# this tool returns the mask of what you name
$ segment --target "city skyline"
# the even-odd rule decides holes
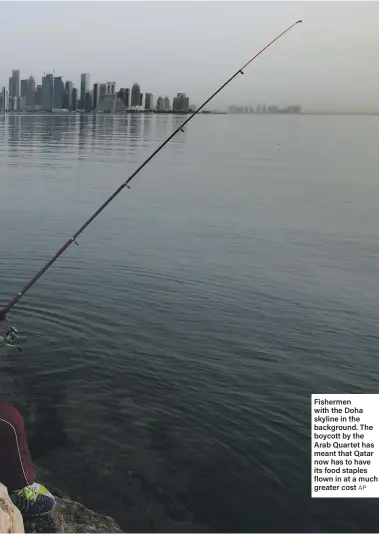
[[[155,98],[151,92],[142,93],[139,83],[135,82],[131,88],[121,88],[117,91],[117,82],[109,81],[101,83],[96,82],[91,86],[90,82],[91,78],[91,73],[81,73],[80,77],[79,90],[70,79],[64,82],[62,76],[57,76],[53,73],[47,73],[42,77],[41,84],[37,84],[33,75],[22,79],[20,69],[12,69],[12,74],[8,79],[8,86],[0,86],[0,111],[50,111],[55,110],[82,111],[91,112],[97,110],[102,112],[123,111],[188,112],[196,110],[196,105],[189,105],[189,99],[185,93],[178,93],[172,99],[172,106],[169,97],[160,95]],[[205,114],[211,112],[238,114],[296,114],[300,113],[313,114],[337,113],[348,114],[379,114],[377,110],[356,111],[352,110],[340,111],[303,109],[299,104],[282,105],[246,104],[242,105],[231,104],[225,109],[216,111],[208,108],[204,109]],[[109,103],[104,106],[97,106],[104,100]],[[117,102],[115,107],[113,97],[117,97]],[[13,93],[20,96],[13,97]]]
[[[173,99],[172,109],[168,96],[159,96],[154,106],[154,95],[150,92],[143,93],[139,84],[135,82],[131,88],[121,88],[117,90],[117,81],[96,82],[91,86],[91,73],[85,72],[80,74],[80,85],[78,89],[71,80],[63,81],[63,77],[56,75],[55,70],[51,73],[44,73],[40,84],[36,84],[36,78],[32,75],[27,78],[21,78],[19,69],[12,69],[12,74],[9,78],[8,86],[1,86],[0,99],[0,111],[14,111],[18,112],[31,111],[41,111],[50,112],[61,109],[69,111],[100,112],[116,112],[129,110],[140,111],[162,111],[188,112],[196,107],[190,105],[189,99],[185,93],[178,93]],[[164,105],[158,104],[160,97]]]
[[[118,87],[131,87],[135,80],[154,95],[175,95],[179,91],[186,91],[191,97],[191,101],[198,105],[225,79],[266,44],[273,37],[295,20],[303,19],[303,25],[294,33],[275,44],[265,56],[256,61],[243,80],[239,78],[214,100],[211,108],[226,109],[230,103],[241,105],[272,101],[281,107],[296,101],[305,110],[360,110],[379,110],[379,71],[375,67],[377,59],[376,37],[379,18],[379,4],[375,2],[299,2],[196,2],[118,3],[95,2],[89,7],[88,2],[75,2],[75,16],[67,3],[53,2],[3,2],[0,26],[3,42],[12,43],[11,52],[3,55],[0,67],[0,83],[6,86],[12,69],[19,69],[24,79],[32,74],[39,81],[45,71],[57,73],[74,82],[79,91],[80,73],[91,72],[91,83],[102,80],[117,80]],[[112,28],[105,44],[101,36],[106,27]],[[125,33],[125,20],[143,21],[143,25],[131,23]],[[15,27],[9,20],[15,20],[19,30],[15,40]]]

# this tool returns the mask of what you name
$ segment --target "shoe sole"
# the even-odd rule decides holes
[[[24,516],[28,518],[35,518],[45,516],[51,513],[52,513],[55,508],[57,503],[56,504],[56,500],[52,509],[46,512],[41,513],[37,514],[26,513]]]

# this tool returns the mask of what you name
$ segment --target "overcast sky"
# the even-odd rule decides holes
[[[309,109],[352,110],[379,110],[379,2],[67,2],[13,2],[1,2],[0,31],[2,46],[0,66],[0,85],[7,84],[12,69],[21,69],[21,79],[33,74],[39,84],[44,71],[55,72],[79,87],[80,72],[91,72],[91,82],[117,81],[117,88],[130,87],[136,81],[140,83],[142,92],[172,96],[177,92],[186,92],[197,105],[270,40],[299,18],[304,21],[261,56],[216,99],[213,106],[220,109],[231,104],[274,104],[278,105],[299,104]]]

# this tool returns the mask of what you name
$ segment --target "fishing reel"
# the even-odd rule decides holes
[[[19,339],[19,334],[18,330],[14,327],[13,326],[9,326],[0,336],[0,342],[2,342],[3,343],[5,347],[10,347],[15,348],[20,352],[21,352],[21,348],[16,344],[18,337]]]

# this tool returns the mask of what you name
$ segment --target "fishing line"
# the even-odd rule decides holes
[[[134,172],[98,209],[66,242],[58,251],[28,283],[14,297],[0,312],[0,323],[6,320],[8,313],[13,307],[37,281],[65,251],[72,243],[78,244],[76,240],[78,237],[89,225],[112,201],[125,188],[130,189],[130,183],[139,173],[170,141],[174,137],[181,131],[184,132],[183,127],[191,121],[202,109],[236,77],[240,74],[244,74],[244,69],[248,66],[269,47],[302,21],[298,20],[271,41],[246,63],[240,68],[195,111],[148,157]],[[16,337],[16,331],[8,330],[5,334],[6,339],[11,343],[12,339]]]

